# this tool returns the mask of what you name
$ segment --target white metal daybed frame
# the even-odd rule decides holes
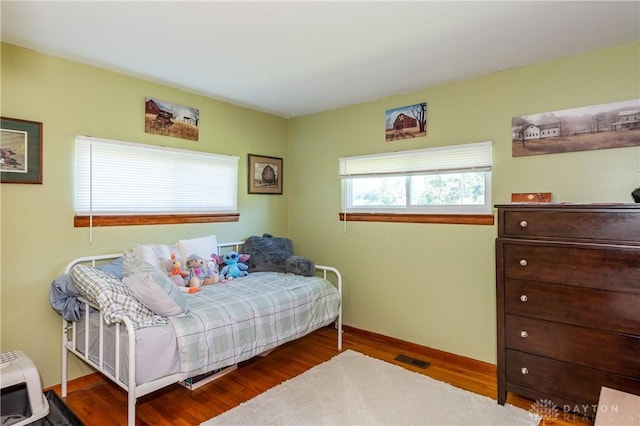
[[[121,323],[115,323],[115,358],[114,375],[104,366],[104,315],[100,310],[99,333],[99,354],[97,363],[91,360],[89,354],[89,338],[93,331],[89,325],[89,313],[91,308],[100,309],[83,298],[79,298],[84,308],[84,318],[80,321],[85,321],[84,346],[84,354],[76,349],[76,322],[62,319],[62,374],[61,391],[62,397],[67,397],[68,373],[68,353],[70,352],[86,363],[100,372],[127,392],[128,401],[127,418],[127,426],[135,426],[135,406],[138,398],[184,379],[184,375],[180,373],[172,374],[146,383],[136,384],[135,376],[136,372],[136,358],[135,331],[132,321],[125,316],[124,322],[128,335],[128,377],[120,377],[121,354],[120,349]],[[342,351],[342,278],[340,272],[335,268],[327,266],[315,265],[317,271],[321,271],[323,278],[327,279],[329,273],[333,273],[337,280],[336,284],[341,300],[338,317],[336,321],[338,350]],[[80,263],[88,263],[95,267],[97,262],[121,257],[122,253],[82,257],[72,260],[66,267],[64,273],[68,274],[73,266]],[[237,251],[244,242],[218,243],[218,250],[231,248]]]

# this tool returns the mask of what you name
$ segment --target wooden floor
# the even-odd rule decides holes
[[[142,397],[137,401],[136,426],[157,426],[196,425],[226,411],[284,381],[298,375],[338,354],[336,343],[336,330],[332,328],[323,328],[307,336],[279,347],[266,357],[258,357],[241,364],[237,370],[192,392],[176,384]],[[343,349],[351,349],[388,362],[400,365],[411,370],[464,389],[496,399],[496,385],[495,366],[469,360],[465,358],[348,328],[343,335]],[[63,400],[87,426],[126,425],[127,400],[125,392],[118,387],[94,374],[70,383],[68,396]],[[557,419],[542,419],[540,426],[592,425],[592,422],[577,415],[560,413]],[[432,364],[425,369],[393,360],[400,353]],[[509,395],[507,402],[528,410],[532,407],[533,401]],[[59,386],[52,388],[59,394]]]

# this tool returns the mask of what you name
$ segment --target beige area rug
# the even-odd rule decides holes
[[[332,359],[313,368],[202,424],[202,426],[221,425],[445,425],[537,426],[541,418],[537,414],[509,405],[501,406],[493,399],[463,390],[392,364],[347,349]]]

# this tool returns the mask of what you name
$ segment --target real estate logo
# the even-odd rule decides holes
[[[540,418],[540,425],[544,426],[548,420],[552,424],[559,419],[575,422],[580,421],[584,422],[587,421],[592,423],[593,419],[589,416],[599,413],[606,413],[609,418],[617,421],[628,422],[628,416],[620,412],[618,404],[599,405],[593,404],[577,404],[571,405],[565,404],[559,408],[552,400],[544,399],[540,399],[532,403],[529,409],[530,415],[536,419]]]
[[[532,416],[538,417],[538,416],[542,418],[541,424],[545,425],[547,421],[552,421],[558,419],[560,416],[560,410],[553,401],[545,399],[537,400],[531,405],[529,410]]]

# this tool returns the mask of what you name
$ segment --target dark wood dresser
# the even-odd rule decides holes
[[[602,386],[640,395],[640,204],[498,204],[498,236],[496,243],[497,341],[498,403],[505,404],[508,391],[536,401],[554,404],[562,410],[594,416]]]

